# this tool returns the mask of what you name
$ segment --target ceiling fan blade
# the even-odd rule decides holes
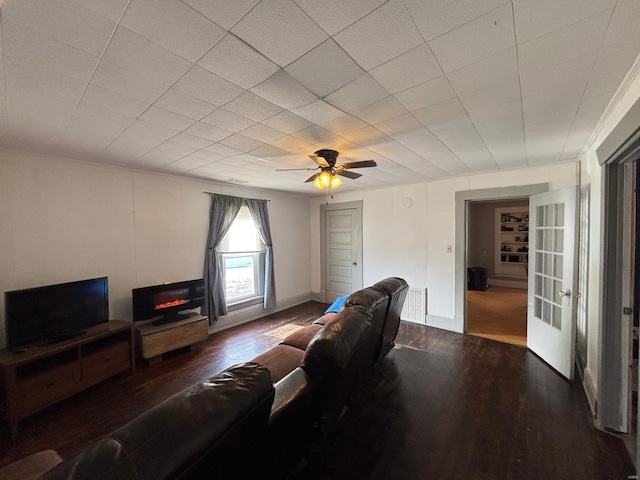
[[[301,168],[283,169],[277,169],[274,171],[312,171],[317,169],[317,167],[315,168]]]
[[[373,160],[367,160],[363,161],[359,161],[340,164],[339,167],[346,169],[360,168],[369,167],[376,167],[377,163]]]
[[[363,175],[354,172],[338,170],[336,172],[338,175],[353,179],[356,179],[362,176]]]
[[[320,157],[316,155],[308,155],[310,159],[311,159],[317,164],[322,167],[328,167],[330,166],[328,162],[322,157]]]
[[[304,183],[312,182],[321,174],[317,173],[308,178]]]

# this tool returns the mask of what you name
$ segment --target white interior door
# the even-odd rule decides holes
[[[362,288],[361,246],[362,242],[360,209],[354,208],[339,210],[325,210],[325,270],[326,302],[333,302],[337,297],[349,294]]]
[[[569,187],[549,192],[530,196],[530,218],[529,229],[530,251],[528,301],[527,345],[535,353],[565,377],[572,380],[574,372],[576,323],[575,318],[576,292],[576,276],[574,267],[577,251],[575,240],[577,187]]]

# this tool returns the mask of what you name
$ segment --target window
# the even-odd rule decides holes
[[[221,260],[227,306],[234,306],[238,307],[253,303],[258,303],[263,294],[264,272],[264,247],[260,239],[253,220],[247,207],[243,205],[218,249],[221,254]]]

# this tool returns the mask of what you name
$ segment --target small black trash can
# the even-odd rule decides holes
[[[488,287],[488,269],[481,267],[468,267],[468,289],[470,290],[485,291]]]

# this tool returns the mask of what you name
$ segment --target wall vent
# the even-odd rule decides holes
[[[427,306],[427,289],[423,287],[418,287],[410,286],[407,295],[401,314],[401,319],[404,320],[424,324],[426,324]]]

